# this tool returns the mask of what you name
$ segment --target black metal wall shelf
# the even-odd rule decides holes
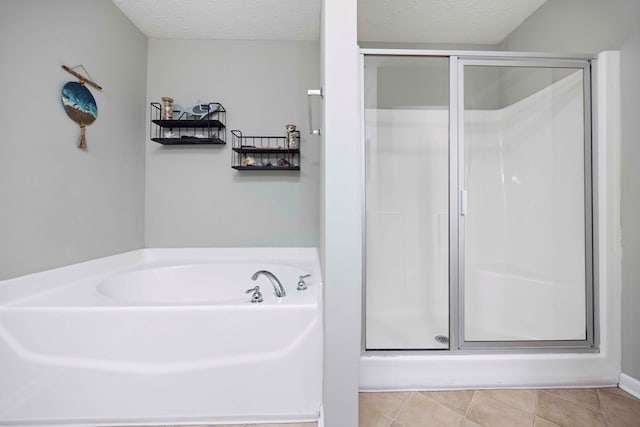
[[[180,138],[151,138],[152,141],[165,145],[187,145],[210,144],[216,144],[223,145],[227,143],[219,139],[215,138],[189,137],[182,137]]]
[[[171,128],[201,128],[205,127],[218,128],[224,128],[224,124],[217,120],[199,120],[187,119],[169,120],[154,119],[152,122],[162,127]]]
[[[226,144],[226,130],[225,126],[226,116],[226,111],[222,105],[218,103],[201,104],[199,107],[206,112],[197,118],[193,118],[193,115],[182,111],[174,111],[174,116],[178,116],[178,119],[162,119],[162,105],[159,103],[152,102],[150,112],[150,139],[155,142],[165,145],[222,145]]]
[[[238,153],[259,153],[272,154],[289,153],[296,154],[300,152],[300,149],[272,148],[263,149],[250,147],[240,147],[242,148],[233,147],[233,150]],[[260,138],[262,137],[257,137]]]
[[[263,171],[286,170],[295,171],[299,171],[301,167],[297,166],[290,167],[264,166],[232,166],[233,169],[240,170]]]
[[[284,136],[244,136],[240,130],[231,130],[232,138],[232,168],[237,170],[246,171],[272,171],[276,170],[295,171],[300,171],[300,134],[297,130],[293,132],[293,141]]]

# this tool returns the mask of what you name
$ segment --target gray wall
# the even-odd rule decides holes
[[[319,86],[319,42],[181,40],[149,39],[148,102],[159,102],[162,96],[170,96],[183,107],[200,102],[218,101],[227,109],[227,130],[238,129],[245,135],[284,135],[286,123],[295,123],[301,132],[301,172],[265,171],[237,171],[231,168],[231,133],[227,132],[227,146],[164,146],[146,139],[146,246],[151,247],[266,246],[317,246],[319,242],[319,140],[308,133],[306,89]]]
[[[640,335],[637,331],[640,320],[640,313],[637,309],[640,304],[640,266],[637,261],[640,257],[640,228],[636,220],[640,217],[640,199],[638,195],[638,184],[640,180],[640,169],[637,164],[640,154],[639,136],[640,132],[640,87],[637,82],[640,71],[640,3],[636,0],[549,0],[506,39],[502,46],[506,50],[596,53],[608,49],[621,50],[621,121],[622,125],[621,168],[622,282],[622,372],[640,380]]]
[[[445,58],[435,58],[368,56],[364,68],[376,68],[377,81],[376,96],[376,102],[372,105],[373,97],[368,98],[366,108],[386,109],[404,107],[449,106],[449,61]],[[414,49],[437,50],[472,50],[491,51],[498,50],[498,45],[462,44],[406,43],[380,42],[359,42],[360,48],[383,49]],[[481,108],[498,108],[498,101],[493,91],[486,89],[496,83],[500,76],[490,70],[483,70],[475,74],[471,85],[473,92],[471,99],[471,105]]]
[[[411,66],[403,66],[404,58],[394,57],[389,60],[391,65],[380,66],[377,71],[377,106],[366,105],[368,108],[375,107],[382,109],[409,107],[443,107],[449,105],[449,64],[447,58],[418,58],[422,64]],[[472,72],[465,73],[465,108],[484,110],[500,108],[504,106],[500,101],[502,71],[494,68],[482,67],[474,67]],[[394,66],[393,62],[399,63]]]
[[[548,0],[507,37],[500,47],[505,50],[574,53],[596,53],[606,50],[619,49],[621,44],[628,36],[632,28],[638,25],[638,11],[640,4],[637,0]]]
[[[3,0],[0,4],[0,51],[3,57],[0,76],[3,100],[0,104],[0,255],[0,280],[16,276],[143,247],[145,89],[147,40],[109,0]],[[60,100],[60,92],[64,83],[76,79],[61,68],[62,63],[71,66],[83,64],[104,90],[100,92],[90,87],[98,106],[98,118],[87,130],[88,151],[82,151],[76,147],[80,131],[78,125],[67,117]]]
[[[623,45],[621,51],[621,120],[622,124],[621,173],[622,182],[621,187],[622,263],[622,352],[622,371],[640,381],[640,334],[638,330],[640,323],[640,262],[640,222],[640,167],[638,163],[640,159],[640,85],[638,81],[640,74],[640,25],[638,25],[634,33]]]

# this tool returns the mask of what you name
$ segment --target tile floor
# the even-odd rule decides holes
[[[521,426],[536,427],[590,427],[595,426],[618,427],[640,427],[640,400],[617,388],[593,389],[506,390],[478,390],[425,392],[359,393],[359,427],[479,427],[517,427]],[[318,427],[315,423],[224,425],[189,427]]]
[[[359,402],[360,427],[397,427],[460,426],[464,427],[481,426],[516,427],[520,426],[543,427],[561,426],[580,427],[600,426],[619,427],[640,427],[640,401],[618,388],[597,389],[506,390],[495,390],[423,392],[373,393],[360,393]]]

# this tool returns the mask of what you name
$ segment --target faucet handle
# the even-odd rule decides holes
[[[251,303],[258,303],[263,302],[263,297],[260,291],[259,285],[245,291],[246,294],[252,293],[251,299]]]
[[[305,275],[300,275],[299,277],[299,281],[297,285],[297,290],[306,290],[307,288],[307,284],[305,281],[305,279],[311,277],[311,274],[307,274]]]

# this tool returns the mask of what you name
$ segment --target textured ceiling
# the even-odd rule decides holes
[[[146,36],[156,38],[266,40],[319,40],[321,0],[112,0]],[[358,41],[373,42],[426,43],[460,43],[493,44],[499,43],[547,0],[358,0]]]
[[[497,44],[501,42],[531,14],[547,0],[358,0],[358,41],[413,43],[454,43]]]
[[[318,40],[320,29],[320,0],[148,0],[112,0],[147,37],[159,38],[200,39],[272,40]]]

